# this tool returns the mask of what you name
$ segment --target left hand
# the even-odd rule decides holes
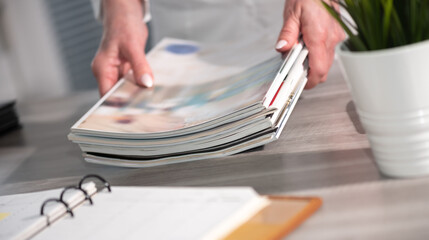
[[[329,70],[334,58],[335,46],[345,38],[345,33],[336,21],[327,11],[319,0],[287,0],[285,5],[284,14],[284,23],[278,39],[276,50],[283,53],[288,51],[297,43],[300,33],[302,33],[303,40],[309,51],[309,66],[308,81],[305,88],[309,89],[314,87],[318,84],[326,81]]]

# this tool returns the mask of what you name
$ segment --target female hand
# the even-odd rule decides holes
[[[103,36],[98,50],[92,62],[92,70],[98,82],[101,96],[108,92],[121,77],[131,69],[133,70],[133,75],[136,83],[144,87],[149,87],[153,86],[153,75],[150,67],[146,59],[144,51],[148,34],[147,26],[143,21],[142,5],[141,0],[128,0],[124,1],[112,0],[103,0],[103,9],[104,17],[103,21],[104,29]]]
[[[277,42],[276,49],[280,52],[285,52],[291,49],[298,40],[299,34],[302,33],[303,40],[309,51],[309,66],[308,81],[306,87],[308,89],[315,87],[318,83],[326,81],[327,75],[334,58],[335,46],[345,38],[345,34],[340,26],[330,15],[319,0],[287,0],[285,5],[284,14],[284,23]]]

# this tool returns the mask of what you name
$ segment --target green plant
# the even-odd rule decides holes
[[[340,24],[349,36],[349,39],[345,42],[351,51],[366,51],[384,49],[410,44],[429,39],[429,0],[330,0],[331,5],[322,0],[322,3],[329,12]],[[354,21],[353,23],[341,16],[333,4],[338,4],[340,7],[345,9]]]

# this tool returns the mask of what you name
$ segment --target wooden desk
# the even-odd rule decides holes
[[[292,235],[290,239],[344,239],[379,238],[383,236],[391,238],[416,238],[429,235],[429,208],[426,203],[429,199],[429,179],[424,178],[412,180],[394,180],[383,177],[377,170],[365,135],[357,117],[349,92],[337,66],[334,64],[327,82],[312,90],[304,92],[292,115],[280,140],[253,151],[219,159],[204,160],[143,169],[129,169],[90,164],[83,161],[79,147],[68,141],[66,137],[72,124],[80,118],[99,98],[96,91],[77,94],[67,98],[18,104],[19,113],[24,127],[20,130],[12,132],[0,138],[0,195],[42,190],[62,187],[76,183],[81,176],[88,173],[95,173],[103,175],[114,185],[163,186],[253,186],[260,194],[272,194],[287,193],[317,195],[323,196],[325,203],[321,210]],[[366,190],[365,183],[374,186]]]

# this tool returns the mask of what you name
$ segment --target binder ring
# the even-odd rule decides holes
[[[100,176],[95,174],[91,174],[84,176],[80,181],[78,186],[79,186],[80,189],[82,189],[82,186],[85,180],[89,178],[96,178],[100,180],[100,181],[104,183],[105,187],[107,188],[109,192],[111,192],[111,188],[110,183]]]
[[[64,188],[62,192],[61,191],[60,200],[63,201],[63,199],[65,192],[71,189],[73,189],[81,191],[85,196],[85,200],[88,200],[92,206],[93,204],[93,202],[91,197],[86,190],[83,189],[76,186],[69,186],[65,188]]]
[[[53,202],[62,203],[66,208],[66,212],[70,214],[73,218],[74,216],[74,215],[68,204],[62,200],[60,199],[52,198],[50,199],[46,199],[48,200],[44,201],[41,207],[40,215],[45,215],[44,212],[45,205],[49,202]],[[50,225],[49,216],[46,215],[47,219],[47,225]]]

